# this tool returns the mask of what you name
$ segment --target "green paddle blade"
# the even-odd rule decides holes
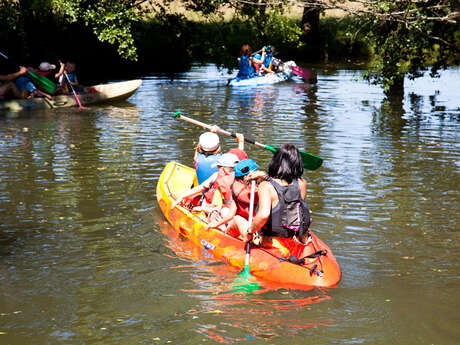
[[[233,283],[232,292],[238,292],[245,293],[249,294],[260,289],[260,286],[258,282],[252,282],[249,280],[252,276],[249,271],[249,267],[245,265],[244,269],[239,276],[234,279]]]
[[[305,169],[311,170],[315,170],[319,168],[322,164],[323,160],[322,158],[302,151],[300,151],[302,162]]]
[[[52,94],[55,92],[56,88],[56,84],[41,74],[30,71],[28,71],[27,74],[29,78],[38,88],[47,93]]]
[[[323,160],[322,158],[306,152],[302,151],[299,150],[304,168],[310,170],[315,170],[319,168],[322,164]],[[277,152],[277,148],[267,145],[265,145],[264,148],[273,152]]]

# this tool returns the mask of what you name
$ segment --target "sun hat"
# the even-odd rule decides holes
[[[219,143],[219,138],[217,134],[211,132],[207,132],[202,134],[201,134],[199,138],[199,145],[202,150],[208,152],[216,150],[219,146],[220,142]]]
[[[231,153],[226,153],[222,155],[217,159],[217,164],[218,166],[227,167],[235,167],[239,160],[237,156]]]
[[[56,66],[47,62],[42,62],[41,64],[40,62],[39,69],[40,71],[44,71],[44,72],[56,69]]]
[[[258,169],[258,165],[257,164],[254,160],[250,159],[246,159],[239,162],[238,163],[235,167],[235,176],[238,177],[244,176],[248,174],[253,171],[257,170]]]
[[[248,159],[248,156],[245,151],[241,150],[237,148],[234,148],[230,150],[229,149],[228,153],[231,153],[237,156],[240,161],[247,159]]]

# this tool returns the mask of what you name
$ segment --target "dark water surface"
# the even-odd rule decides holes
[[[127,102],[80,111],[69,109],[0,116],[0,344],[415,344],[460,344],[460,297],[460,68],[443,72],[440,79],[407,80],[404,100],[386,101],[380,88],[360,81],[361,71],[346,69],[318,69],[318,83],[310,85],[297,80],[262,88],[231,89],[225,86],[228,75],[219,73],[213,66],[194,66],[188,74],[145,77],[141,88]],[[174,159],[191,166],[194,145],[202,129],[171,117],[177,109],[187,116],[232,131],[239,131],[256,140],[276,147],[287,141],[324,158],[323,168],[304,174],[308,182],[308,200],[313,214],[313,230],[330,246],[342,267],[343,277],[338,287],[331,289],[295,290],[271,289],[246,296],[223,293],[238,273],[183,239],[174,236],[158,207],[154,188],[165,163]],[[246,144],[247,152],[266,168],[271,152]],[[225,149],[236,146],[233,138],[221,137]]]

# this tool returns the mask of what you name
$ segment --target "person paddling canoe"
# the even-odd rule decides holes
[[[260,171],[255,171],[247,175],[247,180],[256,179],[261,181],[258,187],[259,202],[258,209],[251,226],[247,229],[247,237],[253,237],[255,243],[267,247],[274,247],[280,249],[284,255],[296,255],[297,249],[301,248],[300,244],[305,242],[311,220],[308,206],[305,200],[307,183],[302,177],[304,170],[300,153],[296,146],[289,144],[285,144],[277,149],[268,167],[268,173]]]

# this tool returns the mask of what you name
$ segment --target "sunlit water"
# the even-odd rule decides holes
[[[361,71],[331,68],[318,70],[318,83],[306,84],[299,79],[267,87],[232,89],[225,85],[229,76],[212,66],[196,66],[182,75],[153,75],[144,78],[141,88],[126,102],[84,110],[70,109],[0,115],[0,344],[232,344],[459,344],[460,313],[460,211],[460,69],[444,71],[439,79],[407,80],[403,101],[386,101],[381,89],[360,80]],[[307,151],[325,158],[320,170],[305,172],[314,231],[333,251],[344,273],[337,288],[305,291],[269,288],[250,295],[230,294],[227,286],[240,274],[175,234],[165,222],[156,201],[155,188],[160,173],[168,161],[175,160],[191,166],[195,142],[203,129],[171,117],[179,109],[186,116],[233,131],[274,147],[290,141]],[[249,155],[265,168],[271,157],[271,152],[246,144]],[[231,137],[220,137],[227,150],[237,145]]]

